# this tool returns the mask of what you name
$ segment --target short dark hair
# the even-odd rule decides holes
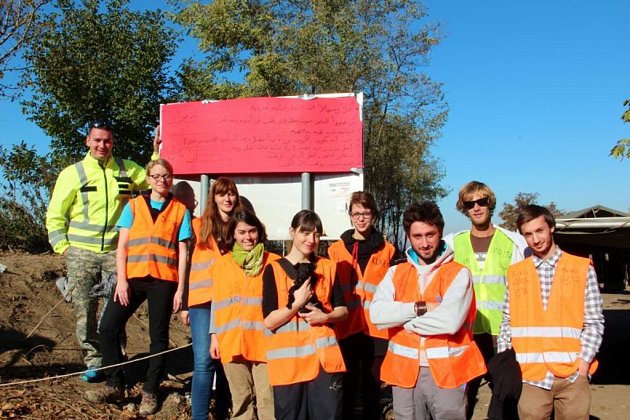
[[[378,217],[378,211],[375,200],[372,195],[368,192],[362,191],[353,192],[350,199],[348,213],[351,214],[353,205],[360,205],[365,208],[371,211],[374,218]]]
[[[102,119],[97,119],[90,123],[88,129],[88,135],[91,133],[92,129],[101,129],[109,132],[113,134],[113,125],[110,121]]]
[[[295,231],[310,232],[314,231],[318,233],[323,235],[323,228],[321,220],[315,212],[311,210],[304,209],[295,214],[291,222],[291,226]]]
[[[556,225],[555,218],[551,212],[545,207],[538,205],[534,204],[530,204],[523,207],[519,209],[518,215],[516,221],[519,232],[521,232],[521,226],[526,223],[541,216],[543,216],[547,224],[551,228],[555,228]]]
[[[432,201],[425,201],[421,203],[414,203],[408,206],[403,215],[403,228],[406,234],[409,234],[411,225],[415,222],[421,222],[437,226],[441,234],[443,232],[444,224],[444,220],[440,210],[436,203]]]
[[[239,222],[242,222],[248,225],[256,227],[258,231],[258,243],[265,243],[267,239],[266,229],[264,225],[256,215],[250,211],[246,210],[241,210],[235,212],[232,217],[230,222],[229,231],[229,239],[230,243],[228,245],[230,249],[231,249],[235,242],[234,237],[234,232]]]

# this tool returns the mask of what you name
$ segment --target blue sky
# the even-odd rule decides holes
[[[497,194],[498,210],[519,192],[539,193],[541,205],[555,201],[560,209],[572,211],[600,204],[626,212],[630,206],[629,185],[630,161],[616,161],[607,155],[617,139],[630,136],[630,125],[620,121],[624,99],[630,98],[628,72],[630,57],[627,53],[627,44],[630,39],[630,2],[626,0],[610,0],[598,2],[532,0],[523,2],[503,0],[483,1],[430,0],[425,2],[430,20],[440,22],[445,37],[433,51],[427,72],[435,79],[444,83],[444,92],[450,107],[449,119],[433,152],[443,163],[446,172],[445,185],[453,190],[440,204],[450,231],[467,227],[467,219],[454,210],[458,189],[472,178],[489,184]]]
[[[630,161],[618,161],[607,155],[617,139],[630,136],[630,124],[624,125],[620,119],[623,100],[630,97],[628,70],[630,63],[627,44],[630,39],[630,0],[607,0],[599,2],[572,1],[452,0],[429,0],[424,2],[429,14],[429,21],[440,22],[443,40],[433,51],[426,71],[433,79],[444,83],[444,93],[450,107],[449,118],[433,150],[434,155],[440,159],[446,172],[444,184],[452,193],[439,203],[445,216],[447,231],[466,228],[468,224],[464,216],[454,210],[457,191],[467,181],[476,179],[490,184],[497,196],[497,214],[504,202],[510,202],[518,192],[539,193],[541,205],[553,201],[562,209],[572,211],[598,204],[625,211],[630,208]],[[0,130],[3,145],[25,140],[45,153],[49,141],[38,128],[23,117],[18,103],[0,100]],[[188,56],[192,43],[188,42],[177,57]],[[133,6],[140,7],[164,2],[135,1]]]

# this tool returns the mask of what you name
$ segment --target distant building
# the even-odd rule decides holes
[[[600,286],[609,291],[623,290],[628,282],[630,265],[630,214],[600,205],[596,205],[585,209],[566,214],[556,220],[556,227],[555,240],[562,249],[575,254],[591,258],[597,273]]]

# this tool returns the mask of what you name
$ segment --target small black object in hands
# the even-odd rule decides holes
[[[287,306],[290,310],[295,300],[294,293],[297,290],[303,285],[305,281],[309,281],[312,289],[314,292],[317,281],[317,276],[315,273],[315,265],[312,263],[299,263],[294,265],[297,272],[297,275],[293,285],[290,288],[288,292],[288,302]],[[323,311],[324,309],[322,304],[314,293],[306,303],[316,307]],[[302,306],[298,312],[305,313],[310,311]]]

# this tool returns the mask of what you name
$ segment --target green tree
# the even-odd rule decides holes
[[[630,139],[620,139],[617,143],[610,151],[610,155],[616,158],[621,159],[626,158],[630,158]],[[623,104],[626,109],[621,116],[622,122],[626,123],[630,122],[630,99],[626,99]]]
[[[499,214],[499,215],[504,222],[500,224],[501,227],[513,231],[517,231],[517,224],[516,222],[519,212],[524,206],[532,204],[539,204],[538,202],[539,193],[530,193],[518,192],[514,199],[514,203],[504,203],[503,208]],[[566,213],[562,210],[558,209],[556,203],[551,202],[546,206],[555,217],[559,217]]]
[[[433,82],[423,71],[431,48],[439,42],[439,27],[425,23],[426,14],[421,2],[410,0],[336,1],[218,0],[208,4],[187,1],[175,20],[189,30],[189,34],[199,39],[199,47],[206,55],[202,61],[189,60],[179,69],[183,100],[222,99],[244,96],[276,96],[309,93],[364,92],[364,157],[366,189],[373,193],[383,214],[380,228],[386,228],[390,238],[398,239],[402,211],[410,202],[423,199],[435,199],[444,195],[446,191],[439,185],[444,174],[429,150],[446,118],[447,108],[438,83]]]
[[[39,156],[33,147],[22,142],[13,146],[9,149],[0,145],[0,176],[2,180],[1,187],[3,191],[0,201],[0,248],[13,248],[34,251],[41,251],[49,249],[45,224],[45,218],[48,196],[54,182],[54,172],[48,158]]]
[[[5,74],[19,70],[14,61],[19,54],[23,46],[31,39],[37,36],[37,27],[36,23],[42,7],[51,0],[32,0],[10,1],[0,0],[0,34],[0,82],[0,96],[13,96],[16,88],[12,83],[8,84],[5,81]]]
[[[176,49],[176,34],[167,25],[162,11],[132,11],[127,6],[128,0],[57,0],[55,8],[41,19],[41,36],[29,43],[24,56],[30,68],[24,74],[23,85],[33,93],[22,102],[24,112],[52,139],[51,144],[57,168],[82,158],[85,153],[84,139],[88,123],[96,119],[108,119],[114,123],[116,142],[115,154],[141,162],[148,161],[151,151],[152,128],[158,119],[159,104],[172,94],[172,81],[168,75],[168,63]]]

